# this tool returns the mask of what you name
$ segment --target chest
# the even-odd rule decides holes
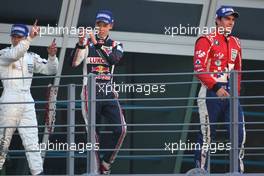
[[[239,49],[234,40],[230,39],[222,40],[218,39],[214,39],[213,44],[211,48],[210,53],[211,63],[216,66],[220,66],[225,65],[230,63],[231,64],[235,63],[235,59],[236,60],[239,53]]]
[[[20,74],[20,73],[25,76],[29,76],[33,74],[34,64],[32,59],[28,59],[28,58],[29,57],[25,56],[21,58],[17,61],[11,64],[10,67],[13,73]]]
[[[113,49],[113,42],[111,41],[108,41],[104,42],[104,43],[101,48],[107,55],[111,54]],[[98,57],[100,56],[96,50],[96,49],[93,43],[91,42],[89,42],[89,57]]]

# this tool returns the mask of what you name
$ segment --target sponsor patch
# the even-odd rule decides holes
[[[219,41],[218,40],[214,40],[214,44],[217,45],[219,45]]]
[[[200,59],[196,59],[195,63],[196,65],[200,65],[201,64],[201,60]]]
[[[221,66],[222,62],[220,60],[216,60],[215,63],[216,66]]]
[[[109,67],[105,67],[101,65],[94,67],[92,67],[92,72],[96,72],[100,74],[105,73],[109,73],[110,71]]]
[[[198,58],[201,58],[205,56],[206,54],[204,51],[200,50],[199,51],[195,51],[197,52],[195,53]]]
[[[107,75],[99,75],[95,77],[95,79],[104,80],[111,80],[111,76]]]
[[[102,50],[105,51],[105,52],[108,56],[112,51],[112,47],[110,46],[111,47],[107,46],[102,46]]]
[[[32,75],[33,71],[33,64],[28,64],[28,73],[31,73]]]
[[[231,49],[231,57],[232,61],[235,61],[236,58],[238,53],[238,50],[234,49]]]
[[[87,63],[90,64],[107,64],[105,60],[103,58],[99,57],[88,57],[87,59]]]
[[[224,55],[224,54],[220,52],[215,54],[214,53],[214,57],[219,59],[223,59]]]

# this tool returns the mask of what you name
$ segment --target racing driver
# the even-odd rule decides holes
[[[1,97],[0,106],[0,122],[1,126],[0,131],[0,169],[2,169],[11,140],[13,134],[17,127],[25,149],[29,167],[32,175],[37,175],[43,173],[43,165],[42,160],[38,146],[38,135],[37,122],[33,98],[31,97],[30,89],[33,73],[41,73],[47,75],[55,74],[57,72],[58,60],[56,56],[57,48],[54,41],[48,48],[48,53],[49,55],[48,60],[41,58],[38,54],[27,52],[32,39],[38,35],[40,29],[35,22],[30,33],[27,26],[23,24],[14,24],[11,29],[11,47],[0,50],[0,75],[4,89]],[[23,79],[24,77],[28,78]]]
[[[104,90],[100,89],[103,87],[111,86],[112,78],[111,74],[113,74],[114,66],[123,58],[123,48],[122,44],[109,38],[109,32],[113,27],[114,19],[111,11],[107,10],[99,10],[96,16],[96,20],[95,24],[98,29],[98,34],[95,35],[91,32],[89,32],[89,39],[85,41],[85,34],[83,34],[79,37],[79,41],[76,45],[73,58],[72,65],[74,67],[78,66],[82,61],[83,65],[83,75],[86,76],[88,72],[96,75],[95,79],[97,84],[96,91],[96,99],[113,99],[108,101],[100,101],[96,102],[96,123],[98,124],[104,116],[110,124],[116,124],[116,126],[107,127],[108,130],[113,132],[109,135],[109,140],[107,144],[108,148],[112,150],[100,154],[104,155],[100,158],[99,152],[96,153],[98,162],[98,171],[102,174],[110,174],[110,168],[114,161],[117,155],[117,153],[122,144],[126,134],[126,124],[121,107],[117,100],[117,93],[113,91],[107,94]],[[82,108],[83,117],[87,125],[88,124],[87,115],[88,110],[87,101],[87,95],[88,95],[86,87],[87,83],[87,77],[83,77],[83,87],[81,96],[83,101]],[[102,140],[101,136],[96,136],[101,148]],[[98,135],[99,133],[99,128],[95,128]]]
[[[216,125],[210,125],[210,123],[216,123],[219,119],[219,118],[226,122],[230,122],[230,114],[229,99],[224,97],[229,97],[229,73],[224,73],[233,70],[235,70],[239,72],[238,81],[238,94],[240,94],[240,88],[241,74],[239,71],[241,71],[241,50],[240,41],[234,36],[230,35],[236,20],[240,16],[232,7],[226,6],[222,6],[217,10],[215,19],[216,27],[216,31],[198,38],[195,45],[194,62],[194,71],[200,74],[196,74],[196,77],[201,81],[202,85],[199,92],[198,106],[201,126],[200,133],[198,136],[198,142],[200,146],[205,145],[210,146],[210,143],[215,142],[216,134]],[[239,123],[239,145],[240,149],[239,153],[240,173],[244,172],[243,158],[244,156],[245,130],[244,123]],[[196,167],[207,170],[207,162],[208,152],[202,147],[201,149],[195,151],[195,161]],[[238,109],[239,115],[239,122],[244,122],[244,118],[241,106],[239,105]],[[201,74],[203,72],[214,72],[211,74]],[[230,133],[229,125],[225,125],[229,133]],[[219,98],[204,99],[208,97],[221,97]]]

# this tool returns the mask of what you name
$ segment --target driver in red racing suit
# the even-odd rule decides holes
[[[208,97],[229,97],[229,73],[223,73],[225,72],[233,70],[241,71],[241,48],[239,40],[236,37],[229,35],[234,25],[235,20],[240,16],[231,7],[223,6],[217,10],[216,17],[216,23],[217,27],[215,32],[198,38],[195,45],[194,62],[194,71],[199,73],[206,72],[216,72],[212,74],[196,74],[196,77],[201,81],[202,85],[199,94],[198,105],[201,127],[197,142],[201,145],[199,146],[205,145],[210,146],[210,143],[215,142],[216,132],[216,125],[210,125],[210,123],[216,123],[219,118],[221,118],[226,122],[230,122],[230,114],[229,99],[204,99]],[[244,124],[240,123],[239,126],[239,145],[240,149],[239,154],[240,172],[244,171],[243,159],[244,155],[245,129]],[[207,163],[208,151],[202,148],[195,151],[195,161],[196,167],[207,170]],[[243,112],[240,104],[238,108],[239,112],[239,122],[244,122]],[[238,84],[238,95],[240,90],[241,73],[239,73]],[[230,135],[229,123],[226,127]]]

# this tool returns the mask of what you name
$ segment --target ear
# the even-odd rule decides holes
[[[221,23],[221,18],[216,18],[215,22],[217,27],[218,25],[219,27],[220,21]]]
[[[114,23],[113,23],[111,24],[110,25],[110,29],[113,29]]]

